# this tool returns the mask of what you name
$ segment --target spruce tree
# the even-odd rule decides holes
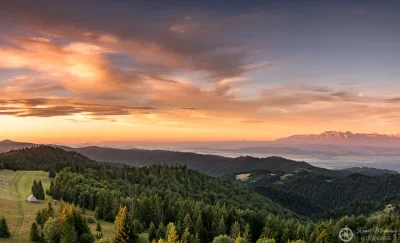
[[[115,220],[115,226],[116,230],[115,231],[115,235],[113,241],[116,243],[133,243],[135,242],[137,238],[137,234],[134,232],[131,218],[127,211],[127,207],[120,207],[120,208]]]
[[[37,199],[42,200],[46,199],[45,198],[45,195],[41,180],[39,180],[37,186],[37,191],[38,195]]]
[[[8,225],[5,218],[4,219],[4,215],[0,221],[0,238],[8,238],[10,237],[10,233],[9,230]]]
[[[191,235],[189,231],[189,227],[188,229],[187,227],[182,235],[182,238],[180,242],[181,243],[187,243],[192,242]]]
[[[168,237],[168,243],[177,243],[178,241],[178,237],[174,224],[172,224],[169,230]]]
[[[200,243],[201,242],[200,239],[199,235],[197,232],[194,238],[193,243]]]
[[[50,201],[49,201],[47,206],[46,209],[47,217],[54,217],[54,210]]]
[[[156,239],[157,235],[156,232],[157,234],[156,230],[157,231],[155,226],[153,222],[151,222],[149,228],[149,238],[148,236],[149,241],[151,241],[155,239]]]
[[[238,221],[236,221],[232,224],[231,229],[231,237],[234,239],[236,239],[240,233],[241,229],[240,231],[240,223],[239,225]]]
[[[157,240],[159,239],[163,239],[165,238],[166,230],[163,223],[161,221],[157,230],[156,236]]]
[[[72,243],[77,242],[78,236],[77,237],[77,232],[74,225],[74,221],[72,215],[67,215],[64,219],[61,224],[61,238],[60,243]]]
[[[31,192],[35,198],[39,199],[38,190],[38,184],[36,180],[35,179],[31,188]]]
[[[197,217],[196,222],[194,229],[196,234],[198,235],[199,241],[203,242],[207,242],[207,240],[205,234],[203,222],[202,219],[200,211]]]
[[[266,221],[265,225],[263,229],[263,231],[261,235],[261,237],[265,239],[269,238],[272,234],[271,233],[271,217],[269,216]]]
[[[252,238],[250,231],[250,226],[248,222],[245,228],[245,230],[243,234],[243,238],[247,241],[245,242],[251,242],[251,238]]]
[[[33,242],[38,242],[42,240],[40,235],[40,231],[39,230],[36,222],[33,222],[31,226],[30,233],[30,240]]]
[[[226,227],[224,217],[222,216],[219,222],[217,231],[218,235],[225,235],[226,233]]]
[[[192,221],[189,213],[187,213],[184,219],[184,226],[185,230],[187,227],[190,231],[192,228],[191,229],[192,225]]]

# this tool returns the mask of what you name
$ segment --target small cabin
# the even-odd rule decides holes
[[[38,201],[34,196],[32,193],[27,199],[28,202],[31,203],[37,203]]]

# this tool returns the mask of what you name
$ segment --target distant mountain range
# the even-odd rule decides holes
[[[4,141],[0,141],[0,152],[6,152],[12,150],[28,147],[35,145],[36,144],[31,143],[19,142],[15,142],[11,140],[2,140]]]
[[[353,133],[349,131],[345,132],[327,131],[320,134],[311,134],[295,135],[285,138],[278,139],[274,142],[285,144],[325,144],[353,146],[367,146],[390,147],[400,147],[400,134],[394,135],[390,135],[374,133],[369,134],[361,133]]]
[[[201,154],[190,152],[182,152],[162,150],[126,149],[121,149],[92,146],[75,148],[64,146],[52,145],[68,151],[74,151],[80,153],[89,158],[98,161],[132,165],[137,166],[146,166],[154,164],[187,165],[188,167],[213,176],[221,176],[227,174],[262,169],[272,171],[282,171],[290,173],[296,170],[305,170],[317,174],[331,176],[342,176],[351,174],[354,171],[340,170],[331,170],[314,166],[308,163],[283,158],[276,156],[272,156],[260,158],[248,156],[229,157],[207,154]],[[6,140],[0,142],[0,151],[6,152],[7,151],[22,148],[37,146],[31,143],[20,143]],[[392,171],[392,172],[376,170],[373,174],[397,173]],[[367,174],[372,172],[364,173],[365,169],[355,172]],[[289,148],[280,148],[285,152]]]

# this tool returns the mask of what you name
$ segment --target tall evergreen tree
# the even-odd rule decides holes
[[[168,243],[178,243],[178,237],[174,224],[172,224],[169,230],[168,237]]]
[[[46,199],[45,198],[44,188],[43,188],[41,180],[39,180],[37,186],[37,192],[38,196],[37,199],[42,200]]]
[[[251,242],[252,238],[251,234],[250,230],[251,231],[249,223],[248,222],[245,228],[245,230],[243,234],[243,238],[247,241],[245,242]]]
[[[181,241],[178,242],[182,243],[188,243],[192,241],[190,231],[189,233],[189,228],[186,228],[183,234],[182,235]]]
[[[115,220],[115,226],[116,230],[115,231],[115,235],[113,241],[116,243],[133,243],[136,241],[137,237],[133,229],[132,220],[130,216],[127,211],[127,208],[121,206]]]
[[[163,223],[161,221],[157,230],[156,236],[157,240],[159,239],[163,239],[165,238],[166,230]]]
[[[30,235],[30,240],[33,242],[38,242],[42,240],[40,235],[40,231],[39,230],[36,222],[33,222],[31,226],[30,232],[29,237]]]
[[[46,209],[47,217],[54,217],[54,208],[52,206],[51,202],[49,201],[47,206]]]
[[[4,219],[4,215],[0,221],[0,238],[8,238],[10,237],[10,233],[9,230],[8,225],[5,218]]]
[[[226,227],[224,217],[222,216],[219,222],[218,227],[218,231],[217,229],[218,235],[225,235],[226,233]]]
[[[195,226],[194,228],[194,232],[198,235],[199,239],[199,241],[203,242],[207,242],[207,238],[204,229],[204,227],[201,215],[201,213],[199,212],[197,217]]]
[[[192,228],[191,229],[192,225],[192,221],[189,213],[187,213],[184,219],[184,226],[185,230],[187,227],[189,230],[189,232]]]
[[[36,180],[35,179],[31,188],[31,192],[35,198],[39,199],[38,196],[39,198],[38,191],[38,184]]]
[[[61,236],[60,243],[73,243],[77,242],[78,236],[77,237],[77,232],[75,228],[73,219],[72,215],[67,215],[64,219],[61,224]]]
[[[149,233],[148,231],[149,236],[148,238],[150,242],[151,241],[155,239],[156,239],[157,235],[156,233],[157,230],[153,222],[151,222],[149,228]]]
[[[231,236],[234,240],[235,239],[239,236],[241,232],[240,225],[238,221],[236,221],[232,224],[231,229]]]

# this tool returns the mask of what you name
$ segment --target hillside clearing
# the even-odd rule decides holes
[[[19,242],[30,242],[29,237],[30,226],[34,222],[37,212],[46,206],[49,201],[52,202],[56,210],[58,208],[53,199],[47,195],[45,200],[38,203],[29,203],[25,200],[31,193],[31,188],[34,180],[41,180],[45,190],[49,188],[51,180],[48,176],[48,173],[43,171],[22,171],[0,170],[0,217],[4,215],[7,221],[11,233],[11,237],[7,239],[0,239],[0,243]],[[104,238],[111,240],[114,234],[114,224],[111,222],[100,221],[102,228]],[[86,210],[86,216],[94,218],[94,212],[92,211]],[[93,233],[95,233],[96,222],[92,224],[89,224]]]

